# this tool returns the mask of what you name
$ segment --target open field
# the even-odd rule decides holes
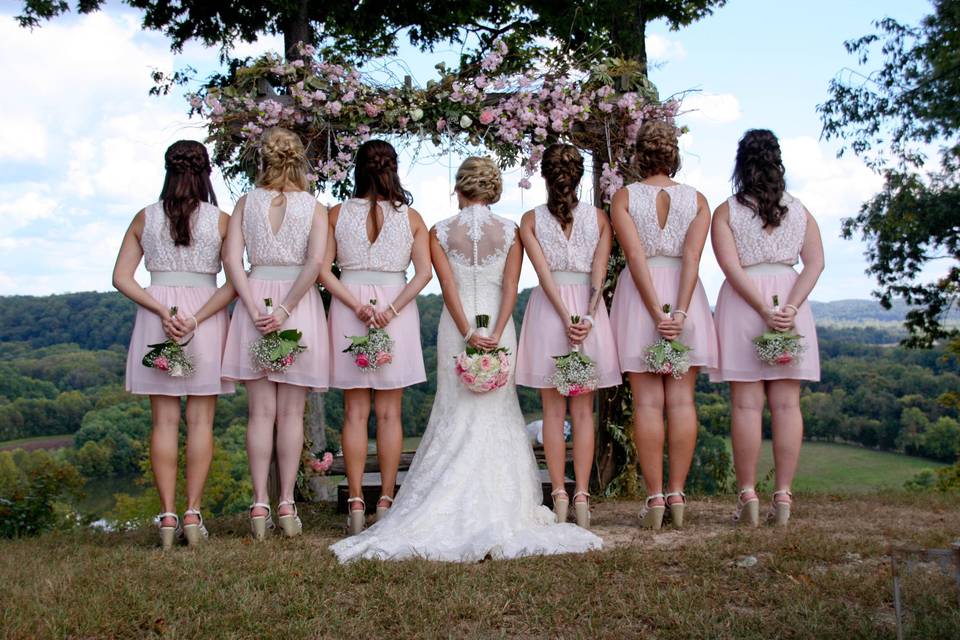
[[[29,438],[25,438],[0,442],[0,451],[19,449],[31,450],[38,449],[57,449],[72,446],[74,438],[71,434],[62,435],[44,436]]]
[[[179,548],[165,554],[154,547],[154,530],[109,534],[82,531],[0,543],[0,584],[4,584],[4,605],[0,610],[0,635],[7,638],[60,637],[229,637],[430,638],[434,637],[609,638],[640,637],[675,638],[888,638],[894,636],[894,616],[887,548],[890,544],[945,548],[959,536],[960,514],[955,498],[901,494],[845,497],[799,495],[795,518],[788,529],[739,530],[730,525],[731,497],[692,501],[689,528],[655,534],[636,528],[637,501],[606,501],[595,505],[595,530],[605,539],[607,548],[587,555],[486,562],[466,566],[424,562],[337,564],[325,547],[342,535],[342,519],[327,508],[306,507],[303,514],[308,535],[292,541],[275,538],[256,545],[247,538],[242,516],[210,521],[211,541],[201,549]],[[960,638],[960,613],[955,586],[936,569],[920,566],[905,581],[906,620],[910,638]]]
[[[821,442],[804,442],[801,451],[799,466],[794,485],[795,492],[819,492],[851,494],[902,490],[905,482],[913,477],[920,470],[926,468],[939,468],[945,465],[936,461],[894,453],[877,451],[855,446]],[[772,442],[765,440],[762,447],[758,478],[764,478],[773,468]],[[772,474],[766,486],[772,490]]]

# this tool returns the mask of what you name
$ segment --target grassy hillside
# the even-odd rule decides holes
[[[793,489],[798,492],[824,492],[846,494],[868,493],[879,491],[897,491],[920,470],[926,468],[936,469],[946,465],[928,459],[846,445],[820,442],[804,442],[801,452],[800,461]],[[758,477],[763,478],[772,472],[773,466],[772,443],[768,440],[763,442]],[[768,488],[772,486],[772,475],[767,483]]]
[[[276,539],[253,545],[245,536],[242,516],[210,521],[211,542],[202,549],[178,548],[166,554],[152,548],[154,530],[117,534],[78,532],[0,543],[0,584],[4,585],[4,605],[0,610],[0,635],[9,639],[79,637],[481,638],[504,637],[541,638],[887,638],[895,636],[888,545],[947,548],[960,528],[960,511],[941,497],[899,495],[843,499],[799,495],[796,517],[788,529],[737,530],[730,525],[731,498],[693,501],[689,529],[656,534],[636,528],[637,502],[609,501],[595,506],[595,530],[604,538],[606,549],[586,555],[485,562],[466,566],[423,562],[337,564],[325,547],[342,535],[341,517],[321,508],[303,511],[308,535],[292,541]],[[910,638],[960,638],[960,617],[954,584],[932,566],[915,567],[904,580],[907,631]]]

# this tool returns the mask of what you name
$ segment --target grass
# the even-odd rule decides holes
[[[797,492],[822,492],[852,494],[902,490],[905,482],[923,468],[938,468],[946,465],[935,461],[894,453],[877,451],[848,445],[820,442],[803,442],[799,464],[793,487]],[[765,440],[762,445],[760,462],[758,468],[758,478],[764,478],[773,468],[772,442]]]
[[[0,442],[0,451],[21,448],[28,450],[39,449],[43,448],[48,449],[60,448],[72,446],[74,439],[73,435],[67,434],[65,435],[39,436],[40,437],[25,438]]]
[[[272,539],[255,545],[244,534],[245,522],[241,516],[210,521],[211,541],[200,549],[179,548],[165,554],[153,547],[154,529],[108,535],[82,531],[0,543],[0,576],[4,604],[0,611],[0,636],[11,638],[58,637],[140,637],[520,638],[694,638],[875,638],[895,635],[887,546],[895,543],[946,548],[960,529],[960,510],[944,496],[899,494],[837,498],[799,494],[795,518],[787,529],[736,530],[729,522],[731,497],[692,501],[689,528],[655,534],[635,527],[638,502],[608,501],[595,505],[594,529],[605,539],[606,549],[588,554],[459,565],[411,561],[399,563],[362,562],[340,567],[325,548],[342,534],[342,517],[323,507],[303,508],[307,535],[295,540]],[[905,581],[908,638],[960,638],[960,616],[955,588],[947,577],[930,568],[916,567]],[[758,559],[754,567],[737,566],[747,555]]]

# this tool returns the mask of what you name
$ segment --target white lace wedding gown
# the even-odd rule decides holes
[[[469,391],[457,380],[453,361],[465,344],[445,307],[439,323],[437,353],[437,390],[429,422],[417,453],[387,516],[360,534],[340,541],[330,547],[342,563],[361,558],[388,560],[415,558],[459,562],[578,552],[602,548],[601,538],[573,524],[555,524],[553,512],[542,504],[542,490],[519,404],[512,370],[507,386],[481,395]],[[490,315],[490,327],[495,326],[501,299],[501,285],[507,253],[515,240],[515,223],[492,214],[486,206],[472,206],[437,224],[437,236],[452,266],[464,311],[471,320],[478,314]],[[511,350],[511,366],[516,350],[516,334],[513,320],[509,321],[500,342]]]

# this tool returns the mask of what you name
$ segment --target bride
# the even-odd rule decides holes
[[[461,213],[438,223],[431,233],[431,254],[442,287],[445,306],[439,323],[437,354],[437,392],[426,432],[395,501],[387,515],[361,534],[340,541],[330,547],[342,563],[361,558],[392,560],[415,558],[460,562],[588,551],[602,547],[601,538],[573,524],[556,524],[553,512],[542,505],[542,490],[516,393],[512,370],[506,387],[477,395],[458,382],[453,359],[468,345],[487,350],[500,345],[511,349],[511,362],[516,351],[516,335],[512,316],[523,255],[515,223],[491,213],[488,204],[498,201],[502,187],[500,172],[490,159],[469,157],[457,171],[456,187]],[[478,332],[473,321],[477,314],[490,315],[490,337]]]

